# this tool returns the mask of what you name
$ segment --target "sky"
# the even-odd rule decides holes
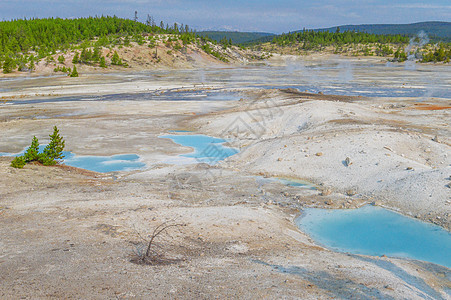
[[[149,14],[158,22],[187,24],[192,28],[198,30],[218,30],[251,31],[278,33],[293,31],[305,28],[310,29],[352,24],[400,24],[427,21],[451,21],[451,0],[431,0],[427,1],[413,0],[367,0],[337,0],[333,1],[327,0],[213,0],[206,1],[196,0],[62,0],[0,0],[0,20],[7,20],[19,18],[31,18],[54,17],[69,18],[93,16],[110,15],[133,19],[136,10],[140,21],[144,22]]]

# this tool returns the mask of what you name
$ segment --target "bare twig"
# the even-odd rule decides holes
[[[153,231],[148,240],[144,239],[139,232],[135,230],[139,238],[141,238],[146,244],[146,250],[142,252],[143,248],[137,249],[136,253],[135,251],[136,258],[132,259],[132,262],[143,264],[150,264],[152,265],[166,263],[171,263],[177,260],[171,259],[165,259],[162,253],[162,247],[156,243],[156,239],[159,238],[161,239],[171,228],[185,226],[185,224],[179,223],[174,223],[175,219],[171,219],[173,220],[166,221],[157,226]]]

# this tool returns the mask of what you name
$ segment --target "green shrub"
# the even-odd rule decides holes
[[[22,168],[25,166],[26,162],[24,157],[22,156],[17,156],[19,157],[15,157],[11,163],[11,167],[23,169]]]

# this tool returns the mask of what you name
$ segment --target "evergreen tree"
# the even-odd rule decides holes
[[[79,63],[80,58],[79,57],[79,53],[77,52],[75,52],[75,54],[73,58],[72,63],[75,64]]]
[[[30,59],[29,63],[28,68],[30,72],[34,70],[35,68],[35,64],[33,59]]]
[[[45,147],[43,153],[40,155],[41,161],[44,165],[55,165],[59,159],[63,159],[64,158],[63,151],[65,146],[65,142],[63,138],[59,135],[59,131],[56,125],[53,129],[54,129],[53,134],[49,135],[50,139],[50,143]]]
[[[64,64],[65,60],[64,56],[62,55],[61,54],[58,58],[58,62],[61,64]]]
[[[16,157],[15,157],[11,163],[11,167],[23,169],[22,168],[25,166],[26,162],[23,156],[18,156]]]
[[[97,47],[95,47],[91,57],[92,59],[92,61],[97,62],[99,62],[101,58],[100,57],[100,49]]]
[[[16,68],[16,64],[14,60],[13,60],[8,54],[4,60],[3,65],[3,73],[8,74],[6,73],[10,73]]]
[[[32,140],[32,142],[30,146],[26,151],[24,155],[25,162],[29,162],[36,161],[39,159],[39,142],[35,135]]]
[[[72,77],[79,77],[79,73],[78,72],[75,65],[74,64],[72,72],[70,72],[69,76]]]
[[[105,68],[107,68],[106,61],[105,62],[105,58],[106,57],[102,56],[100,58],[100,67]]]
[[[112,59],[111,63],[114,65],[121,65],[123,64],[122,61],[119,56],[117,52],[118,51],[115,51],[112,57]]]

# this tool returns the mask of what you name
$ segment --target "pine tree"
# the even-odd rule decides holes
[[[122,65],[122,62],[116,50],[113,55],[111,63],[114,65]]]
[[[100,59],[100,67],[105,68],[107,68],[106,61],[104,56],[101,56]]]
[[[100,60],[100,49],[97,47],[95,47],[93,52],[91,58],[94,62],[99,62]]]
[[[29,162],[36,161],[39,159],[39,143],[38,139],[34,136],[31,144],[26,151],[24,155],[25,162]]]
[[[11,163],[11,167],[23,169],[22,168],[25,166],[26,162],[23,156],[18,156],[16,157],[15,157]]]
[[[30,72],[34,70],[35,69],[35,65],[34,60],[30,60],[28,67],[28,68]]]
[[[8,74],[6,73],[11,73],[16,66],[15,61],[8,55],[6,55],[6,57],[3,63],[3,73]]]
[[[79,77],[79,74],[77,70],[75,64],[72,71],[69,75],[71,77]]]
[[[58,58],[58,62],[61,64],[64,64],[65,60],[64,56],[62,55],[61,54]]]
[[[49,135],[50,139],[51,139],[49,144],[45,147],[43,152],[40,156],[40,162],[44,164],[45,165],[55,165],[59,159],[63,159],[64,158],[63,151],[65,146],[65,142],[63,138],[59,135],[59,131],[56,125],[53,129],[54,129],[53,134]]]
[[[79,57],[79,53],[77,52],[75,52],[75,54],[73,58],[72,63],[75,64],[79,63],[80,58]]]

